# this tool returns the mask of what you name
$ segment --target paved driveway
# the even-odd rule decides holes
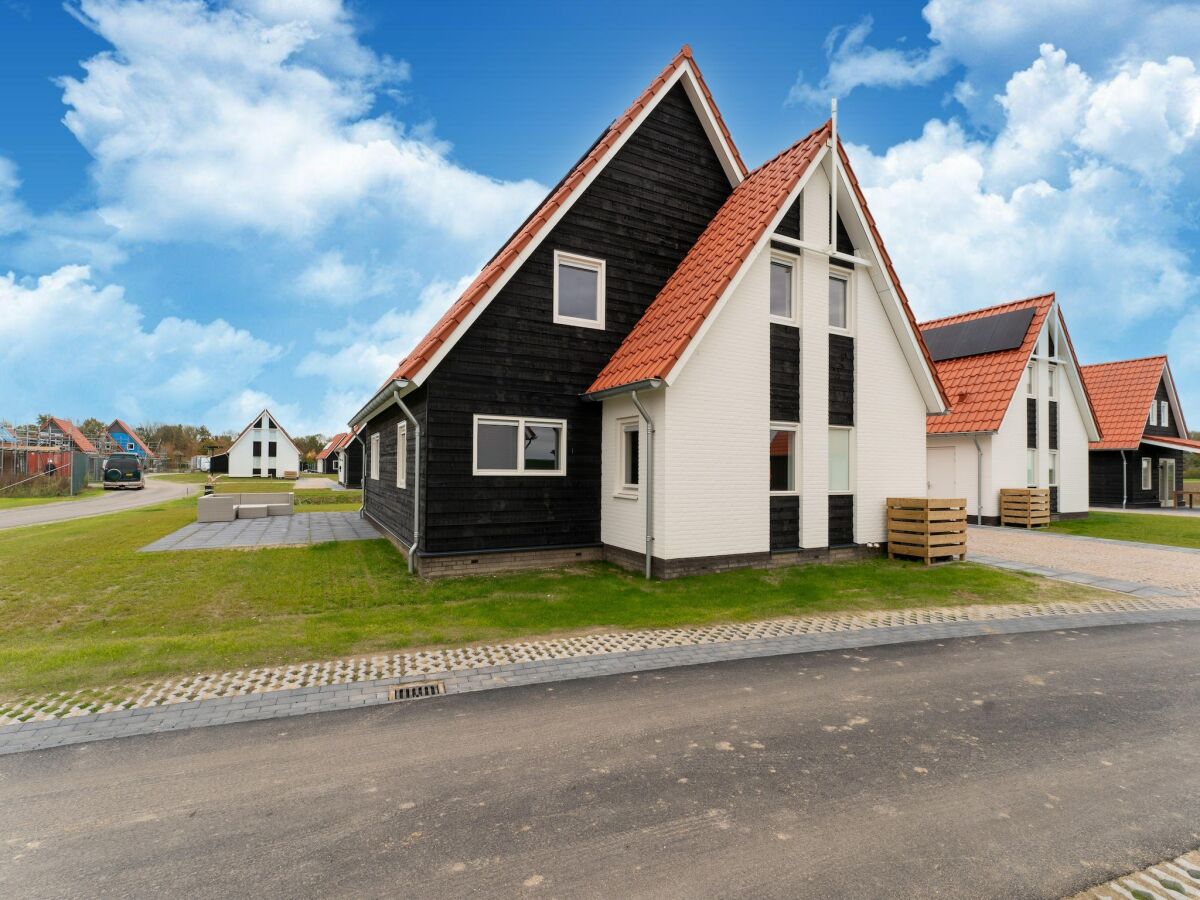
[[[91,517],[151,505],[197,493],[202,487],[198,485],[173,483],[150,477],[147,482],[145,489],[140,491],[110,491],[96,498],[24,507],[0,511],[0,530]]]
[[[969,533],[969,553],[1035,566],[1179,590],[1190,596],[1200,596],[1200,551],[1186,549],[1056,534],[1024,529],[971,526]]]

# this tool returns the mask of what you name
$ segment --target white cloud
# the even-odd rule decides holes
[[[403,271],[391,266],[376,266],[347,262],[341,250],[332,250],[321,255],[296,278],[295,289],[300,295],[316,300],[322,300],[335,305],[348,305],[396,291],[398,284],[413,280],[415,273]]]
[[[48,410],[40,408],[52,397],[78,397],[61,414],[161,418],[183,415],[227,392],[231,384],[248,383],[283,351],[220,319],[205,324],[168,316],[147,331],[141,310],[127,299],[121,285],[96,285],[87,266],[66,266],[35,280],[17,279],[12,272],[0,278],[0,371],[4,371],[9,399],[32,406],[12,411],[21,420]]]
[[[373,114],[377,91],[395,90],[408,75],[406,66],[378,56],[359,43],[341,2],[246,0],[235,5],[213,6],[198,0],[150,0],[134,4],[110,0],[81,0],[78,17],[114,48],[83,61],[83,78],[62,78],[67,126],[95,159],[93,173],[102,204],[101,215],[127,238],[155,240],[249,230],[293,238],[308,236],[346,216],[382,215],[409,228],[433,228],[461,241],[500,236],[542,196],[544,188],[530,181],[502,182],[459,167],[447,157],[448,148],[421,130],[410,130],[386,114]]]
[[[860,86],[884,86],[892,88],[927,84],[947,73],[953,61],[943,49],[936,46],[928,50],[879,49],[865,44],[873,26],[873,17],[867,16],[853,26],[834,28],[826,38],[825,47],[828,66],[826,74],[816,86],[809,84],[801,71],[788,94],[787,103],[826,104],[831,97],[844,97]]]
[[[357,391],[356,410],[365,394],[376,389],[470,283],[469,275],[455,283],[435,282],[422,291],[414,307],[406,309],[391,309],[371,323],[350,322],[343,329],[318,334],[316,342],[325,349],[309,352],[296,367],[296,374],[317,376],[327,379],[336,389]]]
[[[23,204],[18,200],[17,195],[20,184],[15,163],[4,157],[0,157],[0,236],[13,233],[25,227],[28,220],[28,213]]]

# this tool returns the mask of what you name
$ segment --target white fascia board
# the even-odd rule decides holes
[[[1073,349],[1069,339],[1065,318],[1056,299],[1054,309],[1060,325],[1060,335],[1056,348],[1056,352],[1061,362],[1067,369],[1072,392],[1078,408],[1084,416],[1085,428],[1089,442],[1095,442],[1101,439],[1099,426],[1084,386],[1081,373],[1074,357]],[[1060,352],[1064,344],[1070,352],[1065,355]],[[1046,321],[1051,321],[1048,316]]]
[[[711,142],[718,151],[718,158],[732,186],[736,188],[744,179],[744,175],[717,119],[715,111],[708,103],[690,60],[686,60],[681,68],[690,76],[683,80],[684,88],[701,121],[703,127]]]
[[[1200,453],[1200,450],[1181,446],[1176,443],[1172,443],[1170,438],[1165,438],[1157,439],[1151,436],[1143,436],[1140,443],[1152,446],[1192,453]]]
[[[1190,439],[1190,435],[1187,429],[1182,407],[1177,394],[1173,376],[1170,370],[1169,361],[1164,363],[1163,376],[1166,384],[1170,405],[1173,412],[1177,431],[1182,439]]]
[[[937,380],[926,360],[914,327],[905,313],[899,293],[892,283],[879,248],[874,239],[864,213],[853,191],[849,190],[849,177],[839,157],[835,154],[834,159],[839,171],[839,209],[852,208],[868,244],[870,255],[869,260],[874,263],[867,271],[883,304],[884,310],[911,369],[917,377],[917,382],[929,414],[944,414],[949,411],[942,399],[937,387]],[[842,204],[843,194],[847,202],[847,207]]]
[[[706,113],[700,118],[711,138],[714,132],[720,138],[720,129],[711,110],[703,100],[703,92],[699,89],[692,66],[685,62],[666,80],[653,97],[582,181],[566,198],[537,234],[490,287],[484,296],[464,318],[428,361],[409,379],[413,385],[420,385],[440,363],[461,337],[482,314],[507,283],[519,270],[562,219],[655,109],[663,97],[682,79],[694,105],[698,104]],[[743,178],[722,136],[715,146],[726,172],[732,166],[731,184],[735,187]]]
[[[820,165],[828,149],[822,148],[787,197],[780,205],[763,234],[743,261],[738,270],[679,358],[662,379],[668,386],[674,382],[706,335],[708,331],[740,284],[745,274],[759,254],[769,245],[775,231],[782,219]]]

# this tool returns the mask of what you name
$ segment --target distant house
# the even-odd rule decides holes
[[[113,423],[108,426],[107,433],[120,452],[134,453],[147,462],[156,458],[154,454],[135,430],[120,419],[116,419]]]
[[[334,435],[317,455],[316,460],[316,470],[319,474],[338,472],[338,456],[336,449],[340,442],[346,436],[345,432]]]
[[[986,524],[999,524],[999,495],[1002,488],[1049,487],[1052,515],[1057,518],[1086,516],[1088,508],[1088,442],[1100,438],[1097,423],[1061,311],[1053,293],[952,316],[923,324],[921,330],[953,407],[947,415],[927,417],[927,457],[928,497],[967,497],[969,514]]]
[[[98,455],[98,450],[88,438],[68,419],[53,417],[48,420],[42,431],[51,435],[59,441],[69,445],[72,450],[94,456]]]
[[[3,425],[0,425],[0,446],[11,445],[16,445],[18,442],[16,437],[9,428]]]
[[[1175,492],[1183,488],[1183,457],[1185,453],[1200,453],[1200,442],[1190,439],[1167,356],[1152,357],[1091,365],[1083,367],[1083,376],[1095,404],[1103,433],[1102,439],[1090,444],[1091,489],[1090,494],[1092,506],[1117,507],[1169,507],[1175,504]]]
[[[300,453],[291,438],[268,410],[264,409],[244,428],[228,449],[211,457],[210,473],[215,474],[224,474],[234,477],[285,477],[299,472]]]
[[[361,488],[364,467],[363,452],[363,446],[357,438],[360,429],[342,434],[336,448],[338,480],[340,484],[350,488]]]
[[[925,489],[925,417],[948,407],[936,372],[834,124],[829,120],[751,172],[746,167],[686,46],[607,129],[351,420],[365,442],[364,509],[423,574],[494,570],[600,559],[661,576],[876,554],[886,538],[886,497],[920,495]]]

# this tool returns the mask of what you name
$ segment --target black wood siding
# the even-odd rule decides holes
[[[1059,422],[1058,401],[1049,401],[1048,406],[1048,443],[1049,449],[1054,450],[1059,449]]]
[[[1038,444],[1037,402],[1036,398],[1027,398],[1027,448],[1037,449]]]
[[[802,239],[802,207],[803,197],[801,194],[793,203],[774,232],[795,239]],[[795,247],[789,247],[790,252],[795,252]]]
[[[1176,462],[1176,479],[1175,490],[1181,490],[1183,485],[1183,450],[1171,450],[1142,444],[1136,451],[1126,451],[1127,471],[1127,505],[1131,507],[1156,507],[1160,505],[1158,496],[1159,482],[1158,459],[1174,458]],[[1098,506],[1119,507],[1122,502],[1122,460],[1120,451],[1094,451],[1089,453],[1089,503]],[[1151,487],[1148,491],[1141,488],[1141,469],[1143,456],[1151,459]]]
[[[1058,507],[1059,501],[1059,488],[1055,486],[1051,486],[1049,489],[1050,499],[1050,510],[1052,515],[1056,515],[1059,511]]]
[[[799,496],[771,496],[770,501],[770,542],[772,550],[793,550],[799,548]]]
[[[403,542],[411,545],[413,538],[413,507],[415,483],[417,438],[416,431],[403,415],[399,408],[393,405],[371,421],[363,436],[369,444],[371,434],[380,433],[380,477],[378,481],[368,478],[366,492],[368,513]],[[403,399],[421,426],[421,441],[423,457],[427,443],[427,417],[426,390],[423,386]],[[397,468],[397,426],[402,422],[407,422],[406,488],[396,488]],[[428,467],[423,465],[421,493],[425,497]],[[423,508],[422,525],[423,531],[425,515]]]
[[[829,424],[833,426],[854,426],[854,358],[855,350],[854,339],[846,335],[829,334]]]
[[[1147,419],[1144,433],[1167,436],[1178,436],[1178,427],[1174,422],[1174,410],[1170,410],[1168,424],[1164,426],[1159,418],[1159,425],[1149,425],[1149,410],[1147,410]],[[1160,380],[1156,393],[1154,401],[1156,405],[1164,401],[1170,402],[1164,378]]]
[[[770,323],[770,354],[771,358],[770,389],[770,417],[772,421],[785,422],[798,422],[800,418],[800,341],[798,328],[777,323]]]
[[[228,474],[229,468],[229,457],[228,453],[220,453],[222,454],[213,455],[210,460],[210,474]]]
[[[601,404],[579,398],[644,312],[730,193],[731,186],[682,87],[676,86],[663,100],[448,354],[427,381],[427,482],[422,550],[437,552],[592,544],[600,539]],[[537,416],[567,420],[567,476],[472,476],[472,418],[474,414]],[[556,249],[606,260],[606,329],[600,330],[553,324],[552,261]]]
[[[358,488],[362,486],[363,478],[363,447],[359,440],[354,439],[345,447],[346,457],[345,473],[344,483],[347,487]]]
[[[829,518],[829,546],[835,546],[854,544],[853,495],[839,495],[828,496]]]

